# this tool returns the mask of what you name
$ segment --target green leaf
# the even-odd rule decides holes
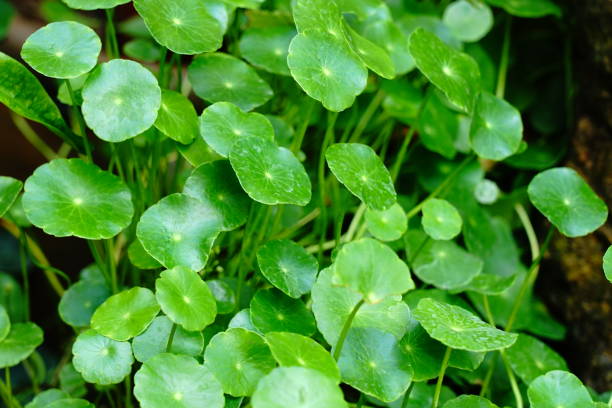
[[[69,398],[69,394],[59,389],[54,388],[43,391],[35,396],[24,408],[45,408],[51,403],[58,400],[65,399]]]
[[[480,72],[477,64],[471,57],[452,48],[444,43],[434,34],[421,28],[420,28],[411,33],[409,48],[419,70],[437,87],[441,89],[451,102],[467,113],[472,112],[480,86]]]
[[[252,323],[250,316],[250,308],[246,308],[241,310],[233,316],[228,325],[228,329],[235,328],[241,328],[258,334],[262,334]]]
[[[166,351],[168,340],[173,324],[166,316],[157,316],[143,333],[135,337],[132,342],[133,353],[137,361],[144,362],[157,355]],[[186,355],[196,357],[201,355],[204,345],[204,338],[201,332],[193,332],[185,330],[181,326],[177,326],[173,339],[171,347],[172,353]]]
[[[491,5],[503,8],[508,13],[519,17],[534,18],[543,17],[549,15],[560,17],[562,13],[560,8],[552,0],[485,0]]]
[[[274,331],[283,331],[296,333],[308,336],[314,334],[316,327],[315,321],[311,311],[307,309],[304,303],[300,300],[291,298],[274,288],[268,289],[261,289],[256,292],[250,303],[250,312],[251,320],[255,327],[263,333]]]
[[[84,396],[87,392],[85,381],[80,373],[76,371],[72,362],[71,361],[66,364],[60,369],[59,378],[60,386],[61,390],[67,393],[71,396],[76,397],[80,397]]]
[[[161,60],[162,56],[162,50],[159,45],[148,39],[135,39],[125,43],[123,47],[123,53],[129,58],[146,62],[157,62]]]
[[[323,346],[312,339],[298,334],[285,332],[270,332],[265,335],[265,339],[276,361],[282,366],[297,366],[317,370],[338,383],[340,382],[340,375],[339,370],[335,361],[331,355]]]
[[[124,4],[130,2],[130,0],[62,0],[70,7],[76,9],[88,10],[105,9],[109,9],[113,8],[118,5]]]
[[[17,198],[24,184],[19,180],[15,179],[11,177],[4,176],[0,176],[0,219],[4,216],[11,207]]]
[[[406,36],[394,21],[390,19],[375,19],[369,18],[365,23],[361,32],[363,36],[372,42],[378,45],[388,52],[394,65],[396,76],[404,75],[415,68],[415,62],[410,53],[408,40]]]
[[[217,20],[210,14],[206,5],[198,0],[175,0],[171,2],[163,0],[134,0],[134,6],[138,13],[143,19],[152,36],[163,46],[176,53],[191,55],[214,51],[221,47],[224,29]]]
[[[318,30],[329,34],[340,40],[344,41],[343,32],[342,16],[338,7],[335,1],[319,0],[297,0],[293,6],[293,16],[295,24],[299,33],[302,33],[307,30]]]
[[[470,137],[472,148],[480,157],[497,161],[502,160],[512,155],[518,151],[522,139],[523,127],[519,111],[507,102],[493,95],[486,92],[482,92],[477,100],[470,128]]]
[[[206,108],[203,112],[200,118],[199,125],[200,133],[208,145],[212,147],[219,154],[224,157],[228,156],[235,141],[244,137],[260,137],[274,142],[274,130],[269,120],[263,115],[259,113],[245,113],[240,108],[233,104],[228,102],[218,102]]]
[[[485,398],[479,396],[473,395],[462,395],[458,397],[448,401],[444,404],[442,408],[497,408],[497,406]]]
[[[199,200],[184,194],[177,193],[165,197],[157,203],[146,210],[142,216],[137,226],[137,236],[147,252],[168,269],[177,266],[184,266],[196,271],[203,269],[206,264],[213,243],[221,229],[221,221],[218,214]]]
[[[43,332],[40,327],[33,323],[14,323],[11,327],[7,337],[0,341],[0,368],[15,366],[30,356],[34,351],[43,341]]]
[[[0,304],[0,341],[5,340],[8,335],[9,334],[11,329],[11,325],[10,318],[4,305]]]
[[[330,34],[316,30],[310,30],[301,33],[294,37],[289,47],[287,62],[292,76],[309,96],[321,102],[326,109],[338,112],[346,109],[352,105],[355,99],[365,88],[367,81],[367,69],[359,59],[350,49],[347,44]]]
[[[553,370],[567,370],[567,365],[562,357],[544,343],[535,338],[525,334],[520,334],[514,345],[510,347],[505,351],[508,361],[514,372],[528,385],[537,377]]]
[[[197,114],[193,105],[188,98],[177,92],[165,89],[162,92],[161,107],[154,125],[159,130],[168,137],[182,144],[189,144],[196,138],[200,136],[198,124],[198,119]]]
[[[26,180],[23,201],[24,210],[28,220],[48,234],[60,237],[73,236],[88,239],[106,239],[114,237],[130,224],[134,212],[129,189],[118,177],[101,169],[95,165],[76,158],[74,159],[56,159],[37,168],[32,175]]]
[[[143,332],[148,326],[159,312],[160,308],[153,293],[148,289],[136,286],[130,289],[123,291],[108,298],[94,313],[91,319],[91,327],[99,333],[116,341],[125,341],[130,339]]]
[[[257,262],[262,273],[267,280],[287,295],[297,299],[310,291],[315,281],[318,270],[318,263],[315,257],[310,254],[301,246],[290,240],[277,240],[267,242],[264,246],[260,247],[257,252]]]
[[[139,240],[135,239],[128,247],[128,256],[131,263],[138,268],[144,270],[161,268],[162,266],[157,260],[150,255],[146,251]]]
[[[96,408],[93,404],[86,400],[78,398],[67,398],[63,399],[56,400],[45,406],[45,408]]]
[[[368,231],[377,239],[383,241],[393,241],[401,238],[407,229],[407,219],[406,214],[402,207],[397,203],[392,205],[392,206],[385,210],[379,211],[368,208],[366,208],[365,215]]]
[[[184,145],[180,143],[176,143],[177,149],[180,153],[192,166],[196,167],[202,164],[222,159],[222,157],[215,152],[210,146],[208,146],[202,137],[197,137],[190,145]]]
[[[612,246],[609,246],[604,255],[603,260],[603,266],[604,274],[609,281],[612,282]]]
[[[66,124],[58,108],[35,76],[26,68],[22,64],[0,51],[0,102],[16,113],[26,118],[42,124],[73,147],[80,148],[82,143]]]
[[[195,359],[191,357],[166,353],[161,353],[146,361],[134,376],[134,394],[142,408],[192,408],[196,407],[217,408],[224,408],[224,397],[220,383],[206,366],[198,363]]]
[[[500,276],[489,273],[482,273],[477,275],[466,285],[465,290],[471,291],[486,295],[493,296],[502,294],[513,285],[517,277],[517,274],[506,276]]]
[[[503,349],[511,346],[517,340],[517,334],[504,332],[484,322],[475,315],[460,307],[440,302],[431,298],[425,298],[420,301],[414,311],[415,317],[431,337],[454,349],[478,352]]]
[[[262,79],[258,75],[254,69],[244,62],[237,58],[224,53],[214,53],[197,56],[188,68],[189,79],[193,86],[194,92],[203,99],[211,103],[226,101],[233,103],[245,111],[249,111],[264,104],[273,96],[273,92],[269,85]]]
[[[328,408],[348,408],[348,404],[344,400],[342,391],[334,381],[314,369],[301,367],[278,367],[260,381],[252,398],[252,408],[284,408],[288,407],[297,408],[323,407]]]
[[[0,41],[5,39],[14,17],[16,13],[15,9],[8,0],[0,0]]]
[[[213,322],[217,314],[216,301],[207,285],[196,272],[182,266],[178,266],[161,273],[155,284],[157,300],[162,310],[173,322],[178,324],[188,331],[200,331]]]
[[[587,389],[575,375],[565,371],[554,370],[538,377],[531,382],[527,392],[530,404],[532,408],[557,408],[561,407],[584,408],[593,408],[593,404],[592,399]]]
[[[240,328],[233,328],[217,334],[212,338],[205,350],[204,361],[222,385],[225,393],[234,396],[248,396],[252,395],[260,379],[272,370],[276,364],[270,350],[261,336],[251,331]]]
[[[73,101],[66,83],[66,81],[62,81],[58,89],[57,95],[57,99],[64,104],[70,106],[78,106],[82,105],[82,89],[86,81],[90,74],[88,73],[82,75],[75,78],[67,79],[70,83],[74,93],[75,101]]]
[[[598,197],[584,180],[572,169],[563,167],[546,170],[538,174],[533,178],[528,187],[529,199],[540,212],[563,234],[569,237],[577,237],[587,235],[601,226],[606,220],[608,211],[605,203]]]
[[[332,285],[332,278],[333,272],[332,268],[326,268],[321,271],[316,282],[311,291],[312,301],[312,307],[317,323],[317,327],[329,344],[335,345],[338,339],[341,330],[346,320],[356,305],[362,299],[361,295],[348,288]],[[365,303],[358,311],[353,320],[351,327],[373,327],[393,334],[400,340],[406,331],[410,318],[410,308],[402,301],[400,296],[391,296],[376,304]]]
[[[83,377],[88,382],[103,385],[117,384],[122,381],[125,377],[131,373],[131,368],[134,360],[132,353],[130,342],[116,341],[105,337],[90,329],[79,334],[72,348],[73,360],[74,367]]]
[[[446,200],[434,198],[426,201],[422,208],[422,225],[424,230],[429,236],[435,240],[450,240],[456,237],[461,231],[463,223],[460,215],[456,208]]]
[[[296,34],[296,30],[291,26],[277,26],[261,28],[255,27],[244,31],[239,43],[240,55],[251,64],[266,71],[276,74],[289,76],[290,72],[287,63],[287,58],[289,46],[292,39]]]
[[[303,166],[290,150],[277,146],[271,141],[258,137],[247,137],[236,140],[229,155],[230,162],[243,188],[252,199],[266,205],[291,204],[302,206],[307,205],[311,198],[311,185],[310,180]]]
[[[402,294],[415,287],[410,275],[409,268],[397,255],[391,248],[371,238],[364,238],[344,245],[337,253],[333,267],[334,272],[333,279],[334,284],[347,287],[361,294],[366,302],[372,304],[379,303],[389,296]]]
[[[345,23],[345,32],[350,46],[352,50],[366,66],[378,75],[384,78],[391,79],[396,75],[394,63],[387,51],[375,43],[364,37],[354,30],[350,25]]]
[[[109,142],[120,142],[134,137],[147,130],[155,123],[161,103],[161,90],[154,75],[137,62],[126,60],[116,59],[98,66],[89,76],[82,91],[83,101],[82,110],[85,121],[98,137]]]
[[[85,327],[89,326],[91,318],[94,312],[111,294],[111,292],[104,282],[83,281],[83,280],[72,285],[65,292],[61,299],[58,307],[59,315],[64,322],[75,327]]]
[[[342,381],[364,393],[375,397],[385,402],[395,401],[406,391],[412,380],[412,369],[406,356],[402,351],[397,340],[392,334],[373,328],[351,328],[348,333],[338,363],[342,377]]]
[[[49,24],[39,29],[29,36],[22,46],[21,57],[36,71],[48,77],[57,78],[75,78],[84,74],[93,69],[97,62],[102,46],[100,39],[92,29],[82,24],[71,21],[63,21]]]
[[[474,192],[474,196],[477,201],[481,204],[489,205],[495,203],[498,199],[500,195],[500,190],[498,186],[494,181],[487,179],[482,179],[476,186]]]
[[[206,283],[208,286],[215,299],[217,307],[217,314],[229,314],[235,312],[236,308],[236,301],[237,301],[235,292],[231,285],[225,281],[221,280],[207,280]]]
[[[479,2],[473,3],[467,0],[459,0],[452,3],[444,10],[443,19],[444,24],[448,27],[453,35],[458,39],[464,42],[475,42],[480,40],[489,32],[493,25],[493,14],[490,8],[485,4]]]
[[[381,211],[390,208],[396,201],[396,194],[391,177],[383,162],[376,154],[372,148],[366,145],[357,143],[338,143],[330,146],[325,153],[327,164],[334,175],[349,191],[359,198],[371,209]]]
[[[455,145],[459,128],[459,119],[457,114],[448,108],[448,104],[438,92],[430,92],[426,99],[418,103],[426,103],[421,113],[417,113],[417,124],[420,137],[425,147],[434,152],[438,153],[446,158],[451,159],[456,155],[457,149]]]

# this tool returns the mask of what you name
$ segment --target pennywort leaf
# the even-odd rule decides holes
[[[73,346],[72,351],[74,357],[73,361],[75,368],[83,377],[86,381],[102,385],[116,384],[122,381],[131,371],[131,367],[134,360],[132,354],[131,346],[128,342],[120,341],[116,341],[101,335],[90,329],[79,334]]]
[[[11,207],[17,198],[24,184],[20,181],[11,177],[0,176],[0,218],[4,216]]]

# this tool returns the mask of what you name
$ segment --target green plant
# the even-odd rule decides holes
[[[0,214],[3,226],[18,239],[22,273],[20,285],[3,273],[0,312],[0,366],[6,369],[0,392],[6,407],[89,407],[93,406],[158,408],[170,407],[398,407],[605,407],[608,396],[593,395],[568,369],[564,359],[539,338],[562,339],[565,328],[553,319],[532,291],[540,265],[555,230],[569,237],[583,236],[599,228],[608,217],[605,204],[573,169],[553,166],[563,154],[546,130],[558,124],[524,100],[520,111],[504,98],[512,53],[512,16],[535,18],[562,14],[551,0],[488,0],[386,3],[381,0],[133,0],[137,16],[117,26],[124,36],[138,37],[126,43],[122,51],[133,60],[121,59],[112,9],[130,0],[63,0],[70,8],[86,10],[106,9],[105,62],[98,62],[103,43],[92,29],[78,22],[54,22],[35,32],[23,45],[21,58],[38,73],[58,80],[61,110],[34,75],[18,61],[0,52],[0,101],[14,111],[14,120],[48,160],[24,182],[0,177]],[[29,280],[38,278],[39,268],[59,297],[59,318],[74,329],[65,357],[47,371],[37,348],[43,343],[43,331],[30,320]],[[52,267],[36,242],[37,228],[54,237],[76,236],[87,241],[93,262],[76,278]],[[57,153],[42,141],[22,118],[42,123],[65,143]],[[531,203],[548,220],[546,237],[538,239],[527,209]],[[31,380],[15,394],[10,374],[21,364]],[[523,120],[530,115],[541,138],[525,143]],[[480,41],[486,35],[501,50],[497,66]],[[532,257],[527,268],[520,259],[524,230]],[[610,250],[603,259],[606,277],[611,275]],[[206,101],[200,117],[195,110]],[[67,15],[84,18],[66,8]]]

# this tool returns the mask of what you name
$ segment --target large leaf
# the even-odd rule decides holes
[[[300,299],[294,299],[287,296],[275,288],[269,289],[261,289],[255,293],[250,303],[250,312],[251,320],[254,326],[263,333],[275,331],[283,331],[296,333],[308,336],[314,334],[316,327],[314,317],[311,312]]]
[[[528,396],[530,404],[532,408],[557,408],[561,407],[582,408],[593,408],[593,404],[592,399],[587,389],[575,375],[565,371],[554,370],[538,377],[531,382],[528,389]]]

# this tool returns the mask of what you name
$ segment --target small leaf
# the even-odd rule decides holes
[[[517,274],[506,276],[501,276],[488,273],[482,273],[477,275],[469,282],[465,288],[465,290],[471,291],[486,295],[493,296],[500,295],[512,286],[517,278]]]
[[[512,155],[518,151],[522,139],[523,127],[520,114],[518,110],[504,100],[486,92],[482,92],[477,100],[470,128],[470,138],[473,149],[480,157],[497,161],[502,160]]]
[[[267,280],[287,295],[296,299],[309,292],[316,279],[318,268],[318,263],[315,257],[308,253],[304,248],[292,241],[288,240],[279,240],[268,242],[257,251],[257,262],[262,273]]]
[[[408,40],[406,36],[394,21],[390,19],[375,19],[371,18],[363,24],[362,35],[388,52],[394,65],[396,76],[405,74],[414,69],[415,65],[414,59],[410,53]]]
[[[249,28],[244,31],[239,43],[240,53],[248,62],[257,67],[275,74],[290,76],[290,72],[287,63],[287,58],[289,46],[292,39],[296,34],[296,30],[291,26],[273,26],[275,27],[255,28]]]
[[[144,362],[157,355],[166,351],[169,337],[173,324],[166,316],[157,316],[143,333],[135,337],[132,342],[133,353],[137,361]],[[201,332],[193,332],[187,331],[180,326],[177,326],[173,339],[171,347],[172,353],[186,355],[196,357],[202,354],[204,344],[204,339]]]
[[[263,378],[259,383],[252,399],[253,408],[284,408],[288,407],[297,408],[321,407],[330,408],[348,408],[348,404],[345,402],[342,391],[334,381],[314,369],[301,367],[279,367]]]
[[[137,62],[127,60],[115,59],[101,65],[90,74],[82,91],[83,101],[82,110],[85,121],[98,137],[108,142],[120,142],[135,137],[148,129],[155,123],[161,103],[161,90],[154,75]]]
[[[111,292],[104,282],[80,281],[68,288],[61,299],[58,307],[59,315],[64,322],[75,327],[85,327],[89,326],[91,318],[94,312],[111,294]]]
[[[145,23],[151,34],[159,44],[176,53],[191,55],[214,51],[221,47],[224,31],[217,19],[210,14],[206,5],[198,0],[176,0],[169,2],[162,0],[134,0],[134,7]]]
[[[307,309],[303,302],[298,299],[292,299],[276,289],[259,289],[253,297],[250,304],[250,312],[251,320],[255,327],[263,333],[274,331],[283,331],[296,333],[308,336],[314,334],[316,327],[314,318],[311,311]]]
[[[604,274],[608,280],[612,283],[612,246],[609,246],[604,255],[603,260],[603,266]]]
[[[399,346],[398,341],[392,334],[372,328],[351,328],[349,332],[343,347],[338,363],[342,377],[342,381],[364,393],[375,397],[385,402],[395,401],[406,391],[412,380],[412,369],[406,357]]]
[[[400,295],[415,287],[410,275],[409,268],[397,255],[391,248],[371,238],[365,238],[345,244],[338,252],[333,267],[333,284],[348,287],[362,295],[364,300],[368,303],[373,304],[383,301],[387,296]]]
[[[335,361],[331,355],[323,346],[312,339],[298,334],[285,332],[270,332],[266,334],[265,339],[274,357],[281,367],[293,366],[303,367],[317,370],[338,383],[340,382],[340,375],[339,370]]]
[[[601,226],[606,220],[608,211],[605,203],[598,197],[584,180],[572,169],[563,167],[546,170],[538,174],[533,178],[528,187],[529,199],[534,205],[563,234],[569,237],[577,237],[587,235]]]
[[[246,308],[241,310],[233,316],[228,325],[228,329],[235,328],[241,328],[258,334],[262,334],[252,323],[250,316],[250,308]]]
[[[48,77],[65,79],[78,77],[92,70],[96,64],[100,53],[102,44],[95,31],[85,25],[71,21],[63,21],[49,24],[39,29],[29,36],[22,46],[21,57],[33,68],[40,73]]]
[[[411,33],[409,48],[418,68],[432,83],[443,91],[450,101],[466,112],[472,112],[477,94],[479,90],[480,76],[478,65],[471,57],[452,48],[444,43],[434,34],[421,28],[420,28]]]
[[[76,371],[72,362],[71,361],[64,365],[61,369],[59,375],[59,381],[61,390],[67,393],[71,396],[76,397],[80,397],[84,396],[87,392],[86,385],[85,381],[80,373]]]
[[[444,404],[442,408],[498,408],[497,406],[485,398],[479,396],[473,395],[462,395],[458,397],[448,401]]]
[[[476,186],[474,192],[474,196],[477,201],[481,204],[489,205],[495,203],[498,199],[500,195],[500,190],[498,186],[494,181],[487,179],[482,179]]]
[[[459,213],[455,207],[446,200],[433,198],[425,202],[422,208],[423,215],[422,220],[423,229],[429,236],[435,240],[450,240],[456,237],[461,231],[463,222]]]
[[[303,166],[290,150],[282,147],[278,147],[271,141],[257,137],[236,139],[229,156],[230,162],[243,188],[252,199],[266,205],[291,204],[302,206],[307,205],[311,198],[311,185],[310,180]]]
[[[63,399],[56,400],[45,406],[45,408],[96,408],[93,404],[86,400],[78,398],[67,398]]]
[[[130,374],[132,365],[134,360],[132,354],[130,342],[116,341],[105,337],[90,329],[79,334],[72,348],[74,366],[87,382],[103,385],[117,384]]]
[[[273,91],[265,81],[261,79],[253,68],[236,57],[221,53],[214,53],[197,56],[188,68],[189,79],[193,86],[194,92],[203,99],[211,103],[226,101],[233,103],[245,111],[249,111],[267,102],[273,95]]]
[[[381,211],[390,208],[396,201],[396,194],[391,177],[383,162],[369,146],[356,143],[339,143],[329,146],[325,154],[326,160],[330,169],[337,179],[352,193],[363,201],[369,208]]]
[[[393,61],[387,51],[385,50],[375,43],[364,37],[352,28],[349,24],[344,24],[345,32],[350,46],[352,50],[366,66],[378,75],[384,78],[390,79],[394,77],[396,73]]]
[[[486,2],[494,6],[500,7],[510,14],[520,17],[529,18],[534,18],[543,17],[549,15],[560,17],[562,13],[560,7],[550,0],[486,0]]]
[[[160,308],[153,293],[148,289],[136,286],[128,290],[123,291],[108,298],[94,313],[91,319],[91,327],[100,334],[117,341],[125,341],[130,339],[143,332],[148,326],[159,312]]]
[[[576,376],[568,372],[564,371],[554,370],[540,376],[533,380],[529,386],[527,393],[531,408],[556,408],[561,407],[584,408],[593,408],[593,404],[592,399],[587,389]]]
[[[290,43],[287,61],[291,74],[305,92],[311,97],[321,102],[326,109],[338,112],[346,109],[352,105],[355,99],[365,88],[367,81],[367,70],[361,61],[349,48],[345,41],[340,40],[332,35],[316,30],[301,32]]]
[[[421,113],[417,113],[417,119],[419,134],[424,146],[431,151],[438,153],[446,158],[451,159],[455,157],[457,150],[455,145],[457,136],[459,132],[459,119],[457,114],[448,107],[448,103],[443,100],[444,98],[437,92],[430,92],[424,101],[420,102],[425,104]]]
[[[206,282],[215,299],[217,307],[217,314],[228,314],[233,313],[236,309],[236,295],[234,289],[226,281],[220,280],[207,280]]]
[[[163,89],[162,94],[161,107],[154,125],[159,130],[168,137],[182,144],[189,144],[196,138],[200,136],[198,125],[198,118],[195,109],[188,98],[177,92],[165,89]]]
[[[4,305],[0,304],[0,342],[5,339],[9,334],[11,329],[11,325],[10,318]]]
[[[111,9],[118,5],[124,4],[129,2],[131,0],[62,0],[70,7],[76,9],[88,10],[105,9]]]
[[[272,370],[276,364],[270,350],[261,336],[253,332],[240,328],[233,328],[217,334],[211,339],[205,350],[204,359],[206,364],[217,378],[222,385],[224,392],[233,396],[248,396],[252,395],[259,380]]]
[[[24,184],[19,180],[9,177],[4,176],[0,176],[0,219],[4,216],[11,207],[17,198]]]
[[[185,266],[192,270],[198,271],[204,268],[214,241],[221,229],[221,221],[217,213],[198,200],[185,194],[176,193],[165,197],[157,203],[146,210],[138,223],[136,234],[146,251],[154,258],[167,268],[171,268],[175,266]]]
[[[45,408],[51,403],[58,400],[65,399],[69,398],[69,394],[59,389],[54,388],[43,391],[35,396],[24,408]]]
[[[16,365],[28,358],[43,341],[43,332],[40,327],[33,323],[14,323],[11,327],[7,337],[0,341],[0,368],[11,367]]]
[[[158,44],[148,39],[135,39],[125,43],[123,46],[123,53],[129,58],[146,62],[157,62],[161,60],[162,56],[162,49]]]
[[[101,169],[95,165],[76,158],[74,159],[56,159],[37,168],[33,174],[26,180],[23,198],[24,211],[29,221],[41,228],[48,234],[60,237],[73,236],[88,239],[106,239],[114,237],[130,224],[133,214],[130,190],[118,177]]]
[[[217,313],[216,302],[208,286],[197,273],[182,266],[178,266],[161,273],[155,284],[157,300],[162,310],[173,322],[178,324],[188,331],[200,331],[213,322]]]
[[[263,115],[259,113],[245,113],[240,108],[233,104],[228,102],[218,102],[206,108],[203,112],[200,118],[199,125],[200,132],[207,144],[223,157],[227,157],[229,154],[235,141],[244,137],[260,137],[274,142],[274,130],[269,120]]]
[[[475,42],[480,40],[489,32],[493,25],[493,14],[490,8],[485,4],[479,2],[473,3],[467,0],[459,0],[448,5],[444,11],[443,18],[443,22],[450,30],[453,35],[458,39],[465,42]]]
[[[503,349],[511,346],[517,340],[517,334],[502,331],[482,321],[475,315],[460,307],[440,302],[431,298],[425,298],[420,301],[414,311],[415,317],[431,337],[454,349],[478,352]]]
[[[161,268],[162,266],[157,260],[150,255],[146,251],[139,240],[135,239],[128,247],[128,256],[131,263],[138,268],[145,270]]]
[[[525,334],[520,334],[514,345],[510,347],[505,351],[508,361],[514,372],[528,385],[537,377],[553,370],[567,370],[567,365],[562,357],[544,343],[535,338]]]
[[[196,407],[217,408],[224,408],[224,398],[222,389],[219,382],[207,367],[198,363],[195,359],[191,357],[166,353],[161,353],[146,361],[134,376],[134,394],[142,408],[192,408]]]
[[[365,214],[365,218],[369,232],[376,238],[382,241],[393,241],[401,238],[407,229],[407,219],[406,214],[402,207],[397,202],[386,210],[379,211],[366,208]]]

